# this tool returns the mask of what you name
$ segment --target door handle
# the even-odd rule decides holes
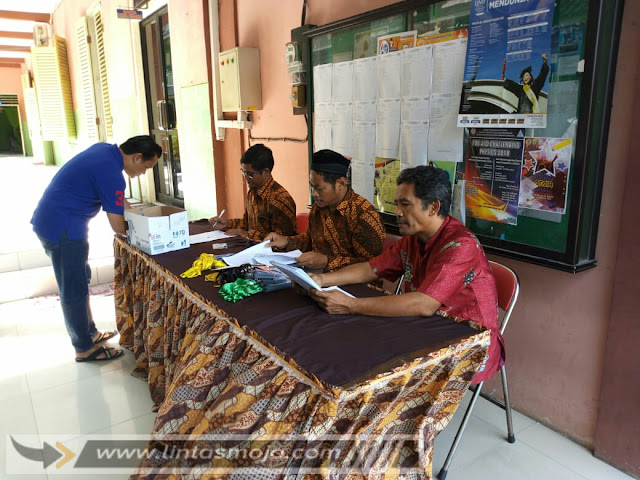
[[[158,129],[165,131],[167,130],[167,122],[166,101],[164,100],[158,100],[156,105],[158,118]]]

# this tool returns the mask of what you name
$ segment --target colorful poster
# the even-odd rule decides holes
[[[448,32],[438,33],[428,33],[422,34],[417,36],[416,46],[428,45],[430,44],[444,42],[462,38],[467,38],[469,32],[465,29],[461,29]]]
[[[549,78],[549,69],[554,0],[474,0],[471,7],[464,79],[458,122],[459,127],[470,127],[490,124],[494,128],[546,128]]]
[[[523,131],[519,129],[473,129],[469,130],[467,145],[467,157],[465,175],[465,197],[466,215],[491,221],[513,225],[517,225],[518,204],[524,137]]]
[[[407,48],[412,48],[416,45],[417,31],[410,31],[378,37],[378,54],[381,55],[401,50]]]
[[[395,214],[396,207],[395,202],[395,196],[397,188],[396,181],[401,169],[400,160],[387,158],[376,157],[375,161],[374,184],[374,207],[381,212]]]
[[[572,148],[572,140],[568,138],[532,138],[526,137],[524,144],[524,150],[520,184],[519,207],[537,210],[564,214],[566,209],[567,195],[567,185],[571,160]]]

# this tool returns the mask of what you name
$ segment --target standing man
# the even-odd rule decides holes
[[[274,232],[266,236],[265,240],[271,240],[268,246],[284,248],[288,251],[299,249],[305,253],[296,259],[298,265],[312,269],[334,270],[355,263],[367,261],[381,252],[386,233],[378,213],[370,202],[354,192],[348,185],[347,174],[350,163],[343,155],[330,150],[322,150],[313,154],[310,175],[310,183],[314,202],[309,215],[309,227],[306,233],[287,237]]]
[[[263,144],[256,144],[248,149],[241,157],[241,171],[249,187],[249,191],[247,195],[245,212],[242,218],[231,219],[227,220],[219,216],[211,217],[210,222],[214,224],[214,230],[223,230],[232,235],[240,235],[255,240],[261,240],[270,232],[274,231],[282,235],[293,235],[297,234],[296,209],[295,202],[289,193],[273,179],[272,174],[274,163],[272,151]]]
[[[127,202],[124,197],[125,183],[123,171],[131,177],[136,177],[155,165],[163,151],[150,135],[131,137],[120,146],[103,143],[96,144],[72,158],[58,171],[45,191],[31,219],[32,225],[53,265],[66,327],[76,354],[76,362],[109,360],[120,356],[124,353],[119,349],[102,347],[99,343],[115,336],[116,332],[99,332],[93,321],[89,301],[88,285],[92,274],[88,262],[89,247],[88,238],[88,223],[102,209],[106,212],[113,232],[125,235],[124,209]]]
[[[491,331],[491,342],[485,362],[472,381],[478,383],[491,377],[504,362],[503,340],[498,327],[497,291],[494,278],[483,250],[475,236],[459,222],[448,215],[451,201],[451,185],[445,170],[424,166],[402,170],[397,180],[396,215],[400,233],[403,237],[394,245],[375,258],[332,272],[312,276],[320,286],[340,285],[371,282],[380,278],[395,281],[403,274],[408,292],[399,296],[384,296],[368,298],[352,298],[336,291],[312,291],[311,295],[329,314],[360,314],[382,316],[430,316],[439,311],[483,325]]]

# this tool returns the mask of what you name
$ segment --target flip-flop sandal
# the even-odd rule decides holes
[[[123,355],[125,353],[121,350],[119,350],[114,354],[111,353],[111,349],[103,346],[99,348],[93,352],[87,357],[81,358],[76,356],[76,362],[104,361],[115,359]],[[104,357],[98,359],[102,354]]]
[[[107,332],[103,332],[101,333],[99,338],[93,341],[94,345],[96,345],[100,343],[108,340],[114,337],[119,333],[115,331],[111,331]]]

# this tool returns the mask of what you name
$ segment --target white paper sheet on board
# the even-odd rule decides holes
[[[403,97],[402,101],[401,112],[402,121],[428,121],[430,118],[430,101],[428,97]]]
[[[428,157],[428,149],[429,121],[418,122],[408,121],[403,121],[401,125],[400,156],[402,169],[403,168],[427,165]]]
[[[367,101],[362,101],[354,102],[353,107],[353,121],[375,122],[376,118],[376,110],[377,104],[376,100],[369,100]]]
[[[343,102],[333,103],[332,136],[332,149],[346,157],[352,157],[352,132],[353,120],[352,113],[353,111],[351,103]]]
[[[460,99],[460,92],[453,94],[431,95],[431,113],[429,133],[429,159],[436,161],[447,161],[458,162],[462,161],[463,128],[456,128]]]
[[[332,77],[332,102],[352,102],[354,61],[347,61],[333,64]]]
[[[402,51],[398,51],[378,56],[377,75],[377,85],[378,99],[389,98],[400,98],[402,94]]]
[[[376,129],[376,156],[386,158],[399,158],[399,142],[400,130],[401,108],[401,103],[400,99],[378,99]]]
[[[431,45],[425,45],[417,47],[403,50],[402,95],[410,97],[421,97],[428,96],[431,91],[432,57],[432,51],[433,49]]]
[[[332,101],[332,74],[333,64],[325,64],[323,65],[318,65],[313,68],[314,82],[313,87],[314,99],[314,103],[324,103]]]
[[[354,61],[353,92],[353,99],[357,101],[362,101],[374,99],[377,97],[377,82],[375,81],[377,73],[377,57],[369,57],[360,59]]]
[[[437,43],[433,45],[432,94],[441,93],[460,93],[462,88],[467,42],[466,38],[462,38],[446,42]]]

